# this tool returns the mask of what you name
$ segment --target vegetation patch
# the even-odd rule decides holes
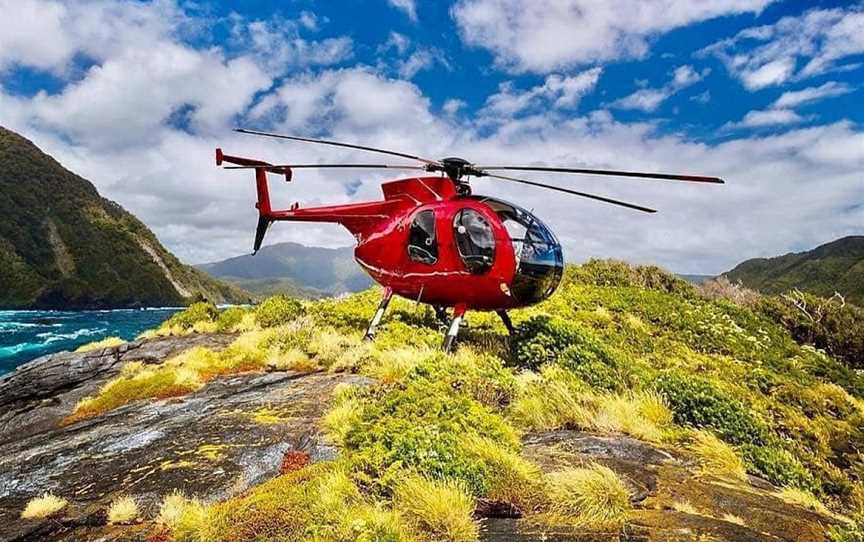
[[[133,497],[129,496],[121,496],[113,500],[107,511],[107,518],[109,523],[114,524],[129,524],[135,522],[139,516],[139,511],[137,503]]]
[[[68,501],[65,499],[46,492],[42,495],[29,500],[24,509],[20,515],[22,519],[41,519],[59,514],[68,504]]]
[[[623,524],[631,507],[629,492],[618,476],[610,468],[597,464],[592,464],[582,468],[571,468],[551,473],[547,477],[547,496],[549,500],[549,511],[556,522],[563,521],[577,525],[599,527],[618,527]]]
[[[74,351],[78,353],[94,351],[119,346],[126,343],[121,337],[107,337],[107,338],[85,344],[79,347]]]

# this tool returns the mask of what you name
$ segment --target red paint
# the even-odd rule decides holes
[[[266,172],[280,173],[291,179],[291,169],[274,167],[265,162],[226,155],[217,150],[217,163],[228,162],[243,165],[262,166],[255,168],[259,216],[271,221],[322,222],[342,224],[356,238],[355,259],[372,278],[402,297],[434,305],[474,310],[504,310],[535,303],[549,296],[557,286],[563,267],[561,248],[551,231],[524,209],[490,198],[457,195],[455,183],[448,177],[423,177],[398,180],[382,184],[384,200],[331,206],[304,208],[296,204],[285,210],[271,210]],[[472,272],[458,249],[455,219],[464,210],[474,211],[487,224],[494,239],[494,255],[485,270]],[[432,263],[424,263],[410,257],[408,247],[412,222],[419,212],[433,211],[438,259]],[[514,243],[502,220],[509,208],[518,214],[532,230],[532,243],[528,246],[521,242]],[[517,261],[517,247],[521,247],[522,258]],[[473,238],[462,233],[463,239]]]

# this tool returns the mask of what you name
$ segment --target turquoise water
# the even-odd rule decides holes
[[[3,374],[28,361],[40,356],[61,351],[72,350],[84,344],[112,336],[118,336],[127,340],[133,339],[144,330],[155,327],[180,309],[176,308],[150,308],[88,311],[0,311],[0,374]]]

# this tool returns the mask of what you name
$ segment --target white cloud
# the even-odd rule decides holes
[[[767,110],[754,110],[747,113],[742,121],[734,123],[728,123],[723,127],[727,129],[744,128],[758,128],[780,126],[800,123],[806,121],[806,118],[789,109],[769,109]]]
[[[411,20],[416,22],[418,19],[416,5],[415,0],[388,0],[389,4],[394,7],[404,12]]]
[[[719,272],[748,257],[781,253],[861,230],[864,208],[849,205],[861,200],[861,172],[864,168],[864,132],[853,123],[843,122],[763,136],[734,134],[723,144],[697,143],[677,134],[659,135],[649,123],[619,123],[605,110],[578,116],[572,109],[597,83],[599,68],[568,76],[551,76],[529,90],[505,89],[509,100],[489,98],[505,110],[494,124],[474,122],[469,115],[446,115],[465,106],[453,100],[437,115],[429,98],[416,85],[368,67],[298,71],[271,89],[271,79],[255,54],[231,54],[217,47],[181,43],[172,27],[195,23],[151,16],[138,8],[157,4],[125,3],[111,4],[135,13],[112,13],[112,21],[141,20],[126,31],[147,38],[138,43],[124,38],[76,82],[54,96],[14,97],[0,91],[0,123],[24,133],[69,168],[92,180],[103,194],[120,202],[152,227],[162,241],[186,261],[214,260],[249,251],[255,220],[253,180],[248,172],[218,171],[213,162],[213,147],[222,146],[226,152],[274,161],[301,160],[311,162],[385,161],[383,157],[340,149],[243,136],[229,131],[235,120],[287,132],[316,134],[434,157],[457,155],[478,162],[531,163],[715,174],[727,178],[727,186],[708,186],[593,177],[539,175],[527,177],[658,207],[660,214],[647,216],[577,198],[553,197],[546,191],[485,179],[474,181],[475,191],[509,199],[533,210],[558,233],[570,261],[599,256],[657,263],[679,271]],[[290,184],[272,179],[274,205],[285,206],[297,201],[306,206],[381,198],[379,182],[395,177],[392,172],[301,171]],[[278,223],[268,235],[268,242],[290,240],[325,246],[349,245],[353,238],[336,225]],[[63,69],[71,54],[42,55],[40,62]],[[166,121],[179,110],[188,115],[188,126],[177,127]],[[688,82],[693,76],[683,70],[671,81]],[[362,181],[356,195],[348,196],[347,187]],[[55,39],[67,39],[68,24]],[[79,9],[70,2],[61,3],[66,10]],[[105,32],[105,40],[122,38]]]
[[[682,65],[675,69],[671,80],[661,88],[644,88],[637,91],[612,103],[612,107],[623,109],[635,109],[647,112],[653,112],[666,100],[676,93],[704,79],[711,70],[706,69],[699,73],[690,65]]]
[[[832,97],[844,95],[853,92],[853,88],[845,84],[832,81],[817,87],[810,87],[797,91],[791,91],[785,92],[774,102],[773,107],[778,108],[789,108],[810,103]]]
[[[273,72],[281,73],[290,68],[334,64],[350,59],[353,55],[353,41],[348,37],[327,38],[319,41],[309,41],[298,36],[297,24],[304,26],[302,14],[299,23],[281,20],[248,22],[241,19],[236,20],[232,30],[233,42],[247,53],[255,56],[258,63]]]
[[[379,47],[379,53],[385,53],[394,48],[399,55],[404,55],[407,51],[411,44],[411,40],[403,34],[394,31],[390,31],[387,41],[383,45]]]
[[[458,99],[453,98],[445,101],[442,107],[444,114],[448,116],[454,116],[462,109],[467,105],[465,101]]]
[[[521,112],[538,103],[547,102],[555,108],[575,108],[582,97],[594,89],[602,73],[602,68],[593,68],[571,76],[564,76],[556,74],[549,75],[542,84],[527,90],[517,90],[512,82],[506,82],[501,84],[497,93],[489,97],[484,108],[481,112],[481,116],[493,116],[500,120],[500,116],[509,117]]]
[[[774,24],[745,29],[732,38],[720,41],[704,49],[702,53],[715,55],[721,59],[731,73],[740,79],[747,89],[754,90],[785,83],[791,80],[799,80],[834,70],[855,69],[857,65],[845,62],[852,58],[864,54],[864,7],[859,4],[843,8],[810,10],[802,15],[784,17]]]
[[[656,34],[697,22],[725,15],[759,12],[773,0],[713,0],[709,1],[671,0],[660,2],[646,2],[635,0],[608,2],[593,0],[459,0],[451,10],[464,43],[489,49],[495,56],[497,64],[519,72],[526,71],[545,73],[564,68],[621,58],[642,57],[647,53],[649,39]]]

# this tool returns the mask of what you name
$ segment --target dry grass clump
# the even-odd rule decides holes
[[[511,404],[509,414],[515,423],[526,430],[542,431],[568,427],[585,427],[593,414],[590,403],[593,396],[581,380],[565,369],[552,365],[542,368],[540,375],[530,372],[523,373],[517,377],[518,392],[515,401]]]
[[[478,526],[472,516],[475,504],[473,499],[461,483],[449,480],[434,480],[412,474],[397,484],[394,493],[394,503],[396,510],[420,531],[429,533],[434,540],[453,542],[472,542],[478,539]]]
[[[198,511],[202,508],[200,503],[196,500],[187,498],[182,492],[177,490],[165,496],[162,500],[156,522],[172,530],[177,534],[178,527],[185,524],[188,528],[191,517],[199,515]]]
[[[720,518],[724,521],[742,526],[746,526],[744,519],[736,515],[730,513],[726,513]]]
[[[29,500],[24,509],[19,516],[23,519],[40,519],[55,515],[68,505],[68,501],[65,499],[47,492],[42,495]]]
[[[429,354],[428,349],[420,349],[412,347],[402,347],[404,348],[389,349],[377,352],[373,359],[363,368],[363,373],[380,381],[385,384],[391,384],[402,380],[420,363],[421,359]]]
[[[543,474],[540,468],[522,458],[519,454],[509,450],[492,440],[484,437],[476,436],[466,436],[460,440],[460,452],[478,460],[487,465],[493,474],[490,481],[490,485],[486,497],[492,500],[510,503],[515,505],[523,511],[529,511],[539,503],[543,489]]]
[[[623,524],[631,507],[629,491],[614,471],[602,465],[592,464],[583,468],[571,468],[547,474],[546,494],[549,504],[549,510],[554,517],[578,525],[598,527],[616,527]]]
[[[650,392],[640,392],[638,393],[605,395],[600,397],[597,410],[590,422],[591,428],[607,432],[614,432],[626,434],[645,441],[658,442],[664,437],[663,429],[672,424],[672,413],[658,394]]]
[[[335,398],[336,403],[324,417],[322,421],[322,425],[329,440],[338,445],[344,445],[349,430],[359,422],[362,409],[362,405],[361,401],[354,397],[346,395],[341,397],[337,395]]]
[[[108,509],[107,515],[109,524],[127,524],[132,523],[138,518],[139,512],[137,504],[134,498],[130,496],[122,496],[114,499]]]
[[[787,487],[778,492],[778,497],[788,503],[798,505],[813,511],[830,516],[832,514],[820,500],[808,491],[791,487]]]
[[[115,337],[109,337],[82,345],[75,350],[76,353],[87,352],[113,347],[119,346],[126,343],[122,338],[114,336]]]
[[[118,377],[107,382],[95,396],[87,397],[79,401],[72,413],[65,421],[69,423],[99,415],[134,401],[145,399],[162,399],[185,395],[199,389],[207,382],[216,377],[264,369],[269,357],[264,345],[278,330],[270,329],[252,331],[240,335],[228,348],[218,353],[202,347],[192,348],[158,365],[148,366],[138,363],[127,364]]]
[[[694,515],[700,515],[697,509],[688,501],[676,501],[672,503],[671,508],[676,511],[687,514]]]
[[[704,474],[725,478],[729,478],[742,481],[747,479],[746,472],[743,462],[736,452],[727,444],[708,431],[696,431],[690,448],[697,456]]]
[[[510,417],[521,427],[528,430],[539,431],[569,428],[626,434],[642,440],[657,442],[664,438],[664,430],[672,425],[672,413],[661,396],[652,392],[634,392],[622,394],[599,394],[593,391],[569,370],[555,366],[545,366],[539,376],[532,373],[523,373],[516,399],[510,407]]]

